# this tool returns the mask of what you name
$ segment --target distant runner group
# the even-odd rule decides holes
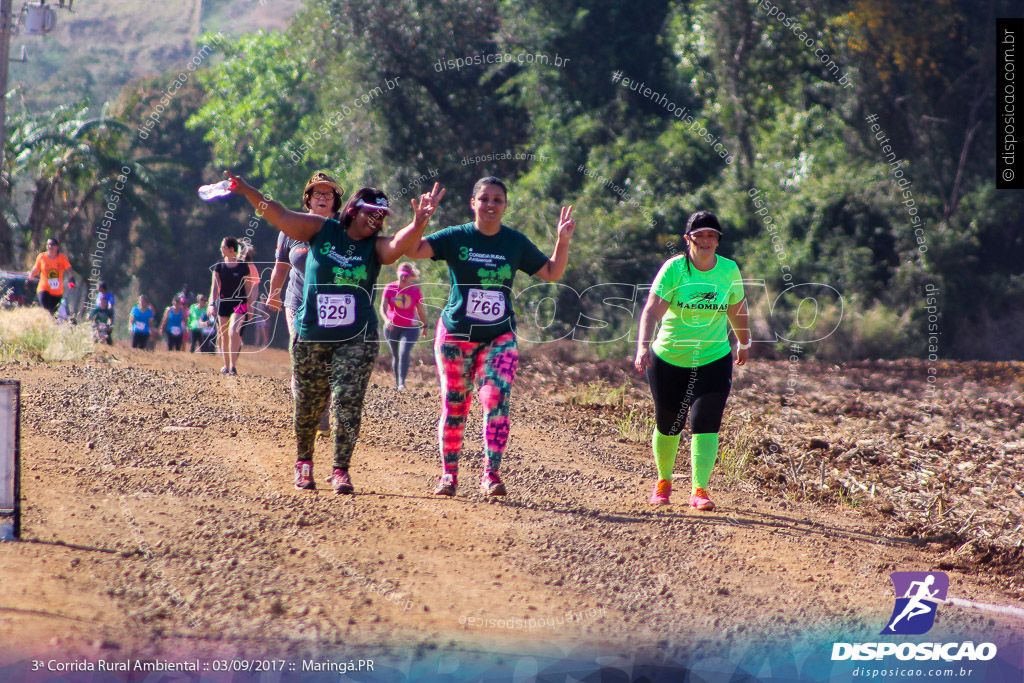
[[[423,235],[445,192],[438,184],[412,201],[412,220],[392,236],[384,235],[385,219],[396,214],[383,190],[363,186],[343,201],[340,186],[327,173],[317,172],[303,189],[305,212],[292,211],[253,188],[241,177],[226,173],[234,193],[243,195],[281,234],[268,304],[273,311],[284,307],[289,325],[297,457],[293,483],[298,490],[314,490],[313,455],[316,432],[325,432],[324,413],[328,412],[335,445],[330,487],[339,495],[355,492],[349,469],[360,427],[364,397],[379,345],[374,294],[381,268],[404,257],[445,261],[451,282],[449,297],[437,321],[434,352],[442,391],[438,441],[442,470],[434,495],[456,496],[464,430],[474,388],[483,409],[484,473],[479,487],[486,496],[504,496],[507,489],[498,472],[510,435],[509,405],[519,357],[511,290],[518,270],[553,283],[564,275],[575,226],[572,206],[563,207],[555,228],[557,241],[549,257],[524,235],[502,223],[508,200],[507,186],[497,177],[480,178],[469,200],[473,221]],[[665,262],[656,277],[642,315],[634,365],[649,378],[657,418],[651,441],[658,475],[650,503],[668,505],[676,455],[687,418],[691,429],[691,507],[705,512],[715,509],[707,489],[718,452],[718,434],[731,385],[733,364],[745,364],[751,346],[743,288],[737,263],[715,254],[724,230],[714,215],[701,210],[691,216],[684,231],[685,251]],[[399,265],[399,281],[386,286],[380,310],[386,321],[384,335],[391,349],[396,386],[404,389],[410,348],[427,322],[414,281],[418,273],[410,262]],[[221,328],[233,333],[233,317],[246,302],[226,298],[215,282],[211,308],[217,306]],[[233,244],[221,245],[229,267]],[[729,325],[738,339],[735,353],[729,339]],[[233,373],[234,361],[228,355],[224,371]],[[230,275],[243,282],[246,270]]]

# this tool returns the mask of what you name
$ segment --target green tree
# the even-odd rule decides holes
[[[7,177],[21,177],[32,183],[32,198],[27,215],[23,219],[9,194],[2,200],[6,222],[20,233],[26,259],[42,249],[46,240],[52,236],[68,243],[64,250],[78,257],[78,263],[83,264],[88,232],[86,223],[89,216],[103,213],[104,196],[123,176],[123,169],[128,168],[136,180],[124,188],[116,199],[155,219],[146,206],[147,195],[155,191],[152,179],[154,172],[150,165],[160,160],[147,157],[132,158],[124,141],[130,137],[130,129],[120,120],[108,117],[92,118],[87,116],[88,106],[85,101],[36,116],[21,113],[15,120],[5,157],[8,161]]]
[[[301,160],[295,138],[300,132],[302,119],[315,109],[317,85],[328,82],[328,76],[314,58],[307,56],[304,44],[293,41],[296,31],[286,34],[260,32],[220,43],[225,58],[219,65],[199,71],[199,80],[208,96],[187,122],[188,129],[201,131],[212,150],[212,162],[215,166],[232,168],[249,174],[275,197],[292,197],[308,175],[305,166],[295,166]]]

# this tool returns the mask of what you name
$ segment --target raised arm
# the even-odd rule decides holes
[[[377,245],[377,251],[378,259],[382,265],[388,265],[394,263],[416,244],[422,242],[422,234],[430,218],[434,213],[439,202],[446,192],[436,182],[430,193],[425,193],[420,196],[419,200],[411,199],[414,217],[411,223],[390,238],[384,237],[378,238]]]
[[[649,294],[643,310],[639,326],[639,335],[634,365],[638,371],[643,372],[650,364],[650,346],[653,339],[655,327],[668,310],[670,302],[657,295],[652,290]]]
[[[288,236],[299,241],[308,242],[318,233],[326,219],[315,214],[301,213],[289,210],[278,202],[268,198],[247,183],[240,177],[225,171],[225,176],[234,183],[233,193],[240,194],[248,200],[261,216]]]
[[[554,251],[548,262],[537,271],[535,275],[546,281],[553,282],[560,280],[567,266],[570,241],[575,229],[575,223],[572,217],[573,206],[562,207],[559,222],[557,226],[557,239]]]
[[[423,259],[433,257],[434,252],[430,244],[427,240],[421,238],[418,242],[414,243],[412,247],[405,253],[405,256],[412,259]]]

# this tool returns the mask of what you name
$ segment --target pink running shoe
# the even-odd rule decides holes
[[[671,492],[671,480],[659,479],[656,484],[650,500],[650,505],[667,505],[671,503],[669,499]]]
[[[348,472],[339,468],[334,468],[333,475],[331,479],[331,485],[336,494],[351,494],[355,492]]]
[[[456,495],[457,485],[457,475],[452,473],[446,473],[441,476],[438,484],[433,493],[434,495],[454,497]]]
[[[506,495],[506,489],[504,484],[496,472],[488,472],[483,477],[481,481],[481,491],[488,496],[502,496]]]
[[[715,509],[715,505],[709,498],[705,489],[698,487],[694,491],[690,499],[690,505],[696,509],[702,511],[712,511]]]
[[[301,460],[296,462],[295,467],[295,475],[294,484],[296,489],[301,490],[312,490],[316,489],[316,485],[313,479],[313,461]]]

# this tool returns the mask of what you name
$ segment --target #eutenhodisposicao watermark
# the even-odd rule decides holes
[[[726,164],[731,165],[734,160],[734,156],[721,140],[720,136],[715,136],[699,119],[694,117],[686,106],[680,106],[669,100],[667,94],[656,91],[642,82],[624,76],[622,70],[615,70],[612,75],[612,82],[620,85],[633,91],[665,108],[670,114],[687,124],[689,132],[694,133],[708,144],[710,148],[724,160]]]

